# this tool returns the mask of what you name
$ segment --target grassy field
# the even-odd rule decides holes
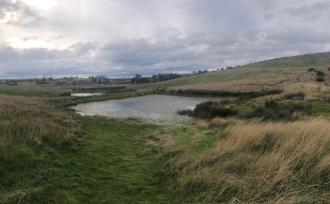
[[[330,140],[328,133],[330,129],[328,120],[324,118],[316,118],[312,116],[302,120],[281,122],[215,118],[211,120],[197,120],[193,123],[176,126],[157,126],[129,121],[122,121],[88,117],[81,118],[42,97],[7,96],[2,95],[0,99],[1,113],[1,134],[0,171],[3,178],[0,183],[0,203],[220,203],[289,203],[321,203],[329,200],[329,166]],[[324,108],[319,104],[318,112],[324,112]],[[262,179],[257,175],[262,175]]]
[[[148,138],[148,133],[152,132],[157,127],[126,121],[107,120],[94,118],[85,118],[81,120],[82,130],[82,134],[80,145],[74,149],[76,151],[63,154],[58,158],[58,171],[61,172],[60,181],[57,185],[56,195],[64,196],[58,203],[138,203],[174,203],[171,199],[170,192],[166,189],[166,185],[169,181],[167,173],[163,170],[158,158],[154,153],[152,148],[145,143]]]
[[[192,124],[168,128],[159,133],[159,145],[166,165],[176,177],[175,192],[179,195],[182,203],[327,203],[330,199],[330,176],[329,121],[330,73],[328,68],[330,64],[330,53],[324,53],[269,60],[244,66],[237,69],[213,72],[164,82],[138,86],[142,89],[155,89],[182,90],[175,93],[213,93],[226,91],[230,93],[263,91],[268,90],[282,90],[277,94],[253,98],[246,100],[235,100],[229,103],[220,103],[216,105],[206,105],[200,113],[195,111],[191,114],[205,119],[198,119]]]
[[[302,68],[311,67],[324,68],[328,68],[330,64],[330,53],[328,52],[326,53],[322,53],[308,54],[296,56],[292,56],[281,58],[272,59],[245,65],[244,68],[257,69],[283,69]]]
[[[159,160],[159,155],[155,153],[153,147],[146,143],[153,141],[152,134],[158,127],[129,121],[120,121],[97,118],[80,118],[62,108],[54,108],[53,103],[38,97],[9,96],[1,95],[0,100],[1,129],[0,140],[0,173],[2,178],[0,182],[0,203],[144,203],[174,203],[171,193],[166,186],[171,180]]]
[[[71,90],[72,89],[64,87],[56,86],[49,86],[43,85],[45,86],[33,85],[24,85],[19,84],[18,86],[14,86],[0,85],[0,94],[14,95],[29,96],[49,97],[59,96],[62,94]]]
[[[329,135],[330,97],[328,59],[328,53],[271,60],[245,66],[239,69],[215,72],[152,84],[132,86],[120,92],[109,93],[102,96],[82,98],[60,97],[63,92],[71,91],[71,87],[43,86],[21,84],[12,87],[0,85],[0,203],[151,203],[197,203],[326,203],[330,198],[330,139]],[[169,126],[157,126],[129,120],[118,120],[94,117],[80,117],[66,107],[79,103],[102,100],[122,98],[153,93],[167,93],[161,90],[193,90],[232,94],[238,96],[221,102],[201,104],[192,114],[196,117],[191,123]],[[281,89],[276,94],[257,95],[262,92]],[[240,97],[240,93],[258,93],[248,97]],[[317,81],[318,77],[322,77],[325,81]]]
[[[269,90],[282,90],[283,92],[281,96],[299,92],[305,92],[306,96],[306,99],[314,100],[320,97],[330,97],[330,91],[329,85],[330,79],[330,72],[328,68],[330,67],[330,53],[322,53],[320,54],[314,54],[283,58],[268,60],[239,67],[239,68],[208,73],[199,75],[195,75],[172,80],[150,84],[140,85],[136,87],[132,87],[132,89],[140,89],[155,90],[159,89],[176,90],[184,90],[201,92],[202,91],[207,91],[248,92],[255,92]],[[319,82],[318,77],[319,71],[322,75]],[[309,71],[312,67],[314,71]]]

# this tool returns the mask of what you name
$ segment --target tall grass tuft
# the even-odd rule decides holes
[[[183,152],[174,159],[170,160],[168,164],[177,177],[178,181],[175,187],[177,192],[190,202],[205,203],[325,203],[330,200],[330,124],[328,120],[320,118],[314,118],[306,121],[284,122],[266,122],[260,123],[236,121],[229,124],[221,134],[213,147],[209,150],[197,156],[189,151],[189,147],[173,145],[173,142],[166,142],[163,149],[164,152]],[[226,121],[212,121],[222,124]]]
[[[10,96],[0,95],[0,193],[0,203],[31,203],[50,202],[50,198],[47,194],[48,190],[56,180],[54,169],[47,167],[47,163],[54,162],[50,160],[52,155],[56,154],[71,144],[76,126],[69,114],[52,108],[45,99],[41,98]]]

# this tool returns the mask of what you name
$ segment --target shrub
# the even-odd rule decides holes
[[[223,107],[220,103],[216,102],[208,101],[210,102],[205,102],[197,105],[193,112],[193,116],[198,117],[205,118],[224,117],[228,117],[232,116],[237,115],[237,111],[234,110],[229,108]]]
[[[326,79],[322,76],[318,76],[316,79],[317,82],[324,82],[325,80]]]
[[[291,100],[304,100],[305,96],[305,93],[299,92],[298,93],[294,93],[288,94],[284,96],[284,99]]]
[[[64,92],[59,95],[64,97],[67,96],[71,96],[71,92]]]
[[[215,96],[222,97],[239,97],[239,99],[249,99],[270,95],[274,95],[282,93],[282,90],[278,89],[264,90],[258,91],[242,92],[236,91],[236,92],[231,91],[211,90],[207,90],[189,89],[180,89],[176,90],[169,90],[169,94],[177,95],[190,96],[206,96],[217,97]]]
[[[314,72],[316,70],[312,67],[308,69],[308,72]]]
[[[275,101],[271,100],[272,101],[266,101],[263,106],[257,107],[251,114],[246,117],[250,118],[254,118],[256,117],[261,118],[266,121],[269,120],[273,120],[277,121],[282,120],[286,121],[295,120],[299,119],[299,114],[302,115],[306,114],[309,115],[311,114],[311,107],[308,106],[302,103],[292,103],[294,102],[286,103],[279,103]]]
[[[316,70],[316,75],[319,76],[325,76],[325,73],[319,70],[317,72]]]
[[[181,110],[177,112],[179,115],[183,115],[192,116],[193,115],[193,111],[191,110]]]

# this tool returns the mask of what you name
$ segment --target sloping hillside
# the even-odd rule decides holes
[[[201,91],[205,90],[212,91],[246,92],[279,89],[288,94],[294,92],[306,92],[307,98],[314,98],[318,95],[327,95],[330,90],[328,84],[330,77],[330,72],[328,68],[330,65],[330,53],[319,53],[315,54],[311,54],[289,57],[268,60],[246,65],[236,69],[218,71],[205,74],[191,76],[173,80],[138,86],[140,88],[148,88],[150,89],[164,87],[171,90],[196,90]],[[324,75],[320,80],[318,74]],[[309,70],[312,66],[314,70]],[[318,73],[320,71],[323,73]]]
[[[285,68],[283,69],[292,68],[299,68],[314,67],[329,66],[330,64],[330,52],[325,52],[327,53],[322,53],[308,54],[295,56],[279,58],[267,60],[246,65],[244,68],[255,68],[259,69],[264,68]]]

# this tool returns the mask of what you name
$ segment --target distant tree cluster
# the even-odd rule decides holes
[[[241,67],[240,65],[236,65],[238,66],[233,66],[235,67],[231,66],[218,68],[217,71],[221,71],[228,70],[237,69]]]
[[[40,79],[35,79],[36,84],[41,85],[48,84],[52,82],[53,81],[55,80],[51,77],[48,78],[44,77]]]
[[[47,84],[47,80],[44,76],[43,78],[39,79],[36,80],[36,84],[41,85]]]
[[[104,76],[90,76],[89,78],[92,82],[93,83],[102,84],[106,84],[110,83],[110,79]]]
[[[5,83],[6,85],[11,86],[17,86],[18,85],[17,81],[13,80],[6,80]]]
[[[171,73],[169,74],[163,74],[153,75],[152,77],[152,81],[155,82],[160,81],[164,81],[174,79],[182,77],[180,76],[182,75]]]
[[[142,75],[141,74],[137,74],[131,79],[131,83],[134,84],[139,84],[155,82],[164,81],[179,78],[183,76],[179,74],[169,73],[171,74],[162,74],[154,75],[151,77],[142,77]]]
[[[131,83],[133,84],[137,84],[148,83],[152,82],[152,81],[150,77],[142,77],[142,76],[141,74],[137,74],[131,79]]]
[[[208,73],[208,70],[204,69],[206,70],[202,70],[194,71],[193,72],[194,75],[198,75]]]

